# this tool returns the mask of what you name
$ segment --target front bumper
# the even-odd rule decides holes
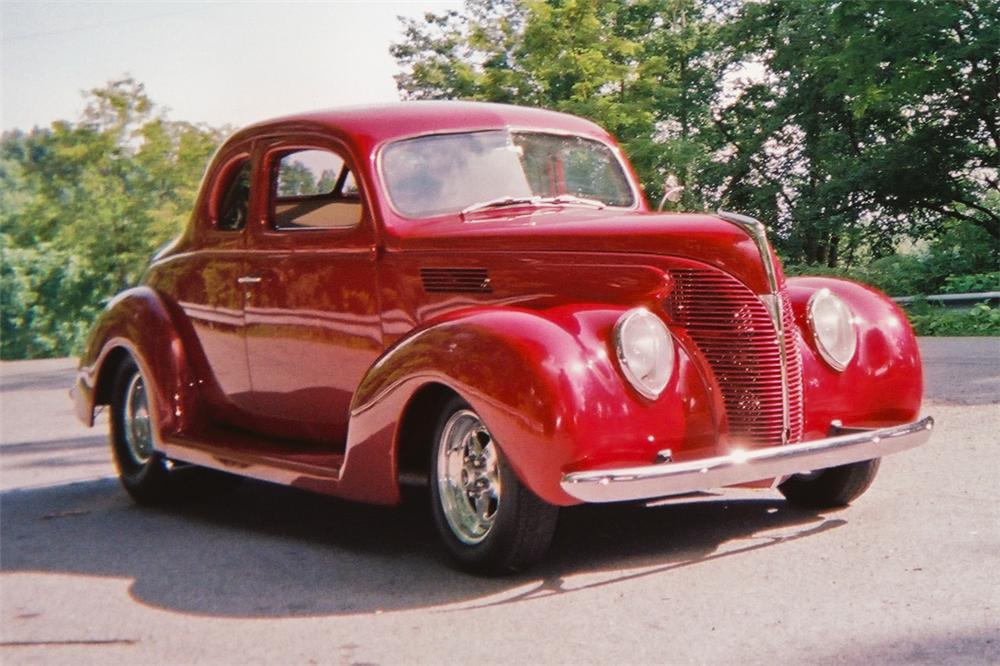
[[[869,430],[842,429],[846,433],[814,441],[748,450],[735,450],[727,455],[678,463],[664,463],[645,466],[569,473],[562,478],[561,487],[568,495],[585,502],[611,502],[666,497],[827,468],[876,458],[915,447],[927,441],[934,424],[933,418],[927,417],[916,422],[885,428]]]

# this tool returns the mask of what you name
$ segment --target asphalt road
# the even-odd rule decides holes
[[[586,507],[563,512],[554,547],[544,565],[520,577],[480,580],[445,567],[421,501],[393,510],[354,505],[252,481],[219,490],[192,480],[188,498],[156,509],[133,506],[114,481],[102,427],[88,431],[75,421],[66,394],[73,363],[66,360],[0,363],[0,663],[438,664],[442,663],[771,664],[1000,663],[1000,483],[1000,339],[924,339],[928,400],[924,411],[937,417],[938,427],[930,445],[886,459],[874,487],[849,509],[820,513],[789,509],[774,491],[747,492],[711,501],[652,507]]]

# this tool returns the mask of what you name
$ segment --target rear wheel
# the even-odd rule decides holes
[[[116,374],[113,389],[110,424],[112,451],[122,485],[138,503],[151,503],[161,500],[166,494],[168,473],[166,461],[154,447],[153,424],[151,416],[153,407],[146,380],[134,360],[130,357],[119,368]]]
[[[539,498],[520,482],[507,463],[495,439],[474,411],[462,400],[454,397],[445,407],[435,432],[430,474],[432,511],[437,529],[452,557],[463,569],[482,574],[501,574],[521,570],[541,558],[549,547],[556,525],[558,509]]]
[[[880,459],[869,460],[816,471],[808,474],[797,474],[790,477],[777,487],[791,503],[812,508],[829,508],[846,506],[861,495],[869,488],[875,477],[879,467]]]

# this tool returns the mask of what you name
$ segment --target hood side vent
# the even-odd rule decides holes
[[[425,291],[429,293],[491,293],[492,290],[487,270],[483,268],[420,268],[420,275]]]

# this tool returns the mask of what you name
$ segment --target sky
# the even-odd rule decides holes
[[[394,101],[399,99],[392,76],[399,71],[387,49],[403,35],[397,15],[417,17],[426,12],[461,8],[461,1],[263,3],[259,2],[24,2],[0,0],[0,126],[5,130],[48,125],[57,120],[77,120],[85,105],[82,93],[128,74],[145,85],[147,94],[175,120],[237,126],[279,115],[327,107]]]

